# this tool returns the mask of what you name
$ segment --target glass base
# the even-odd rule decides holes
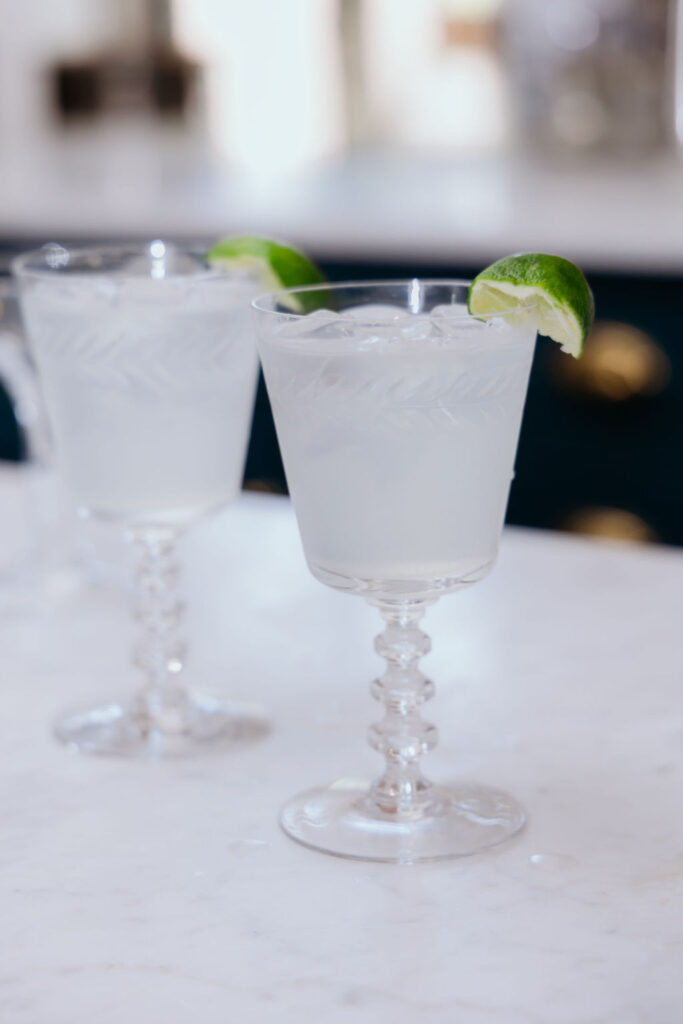
[[[190,694],[184,704],[182,714],[168,715],[164,721],[158,717],[153,719],[133,701],[126,703],[114,702],[64,715],[56,721],[54,731],[56,738],[77,752],[95,755],[132,757],[179,757],[191,755],[204,749],[209,745],[241,745],[261,738],[268,732],[268,721],[259,706],[244,703],[226,702],[210,697]]]
[[[352,780],[342,779],[328,787],[312,789],[293,798],[281,810],[280,824],[289,836],[305,846],[337,856],[362,860],[404,863],[436,860],[478,853],[501,843],[521,830],[525,823],[525,812],[514,799],[502,791],[484,786],[464,783],[446,787],[434,787],[429,813],[419,817],[400,816],[382,813],[367,796],[369,785]]]

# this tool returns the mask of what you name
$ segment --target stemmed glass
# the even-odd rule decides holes
[[[420,718],[421,705],[433,695],[434,687],[417,666],[431,645],[419,622],[435,599],[481,579],[493,566],[501,533],[536,335],[517,312],[474,318],[467,313],[467,281],[406,281],[327,285],[270,294],[255,300],[259,350],[308,567],[323,584],[364,597],[379,609],[386,626],[374,643],[388,668],[371,686],[372,695],[384,704],[384,716],[369,732],[369,744],[386,759],[383,773],[370,785],[345,780],[300,794],[285,805],[280,820],[287,834],[304,844],[337,855],[372,860],[410,862],[472,853],[503,841],[522,827],[525,813],[515,800],[499,790],[479,785],[434,785],[423,776],[419,760],[437,743],[436,729]]]
[[[83,752],[103,754],[176,754],[190,752],[200,743],[223,735],[245,737],[263,726],[256,709],[188,692],[179,679],[186,652],[178,634],[182,608],[176,589],[179,568],[175,550],[178,537],[195,520],[233,500],[240,488],[257,376],[257,356],[248,304],[258,289],[250,271],[228,273],[208,267],[201,252],[175,249],[158,240],[148,246],[68,250],[55,246],[20,256],[13,263],[30,350],[36,364],[61,472],[83,514],[118,523],[136,551],[137,616],[141,629],[134,660],[145,676],[145,686],[130,700],[117,700],[60,718],[55,729],[59,739]]]

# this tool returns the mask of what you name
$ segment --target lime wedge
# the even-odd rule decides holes
[[[214,245],[207,254],[207,261],[210,265],[225,269],[238,268],[253,269],[261,276],[264,291],[275,291],[287,288],[295,288],[325,282],[325,277],[317,266],[300,251],[284,243],[256,236],[242,236],[223,239]],[[302,303],[291,295],[283,298],[282,304],[296,312],[302,312]]]
[[[593,322],[594,304],[592,293],[582,272],[575,264],[559,256],[535,253],[523,253],[506,257],[490,265],[473,280],[469,293],[468,308],[474,316],[519,309],[518,318],[535,325],[538,332],[548,336],[561,345],[562,350],[578,358]]]

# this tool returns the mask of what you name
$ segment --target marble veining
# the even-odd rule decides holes
[[[266,704],[274,726],[268,738],[234,751],[216,750],[202,760],[150,763],[91,760],[70,755],[50,740],[49,721],[63,707],[132,689],[126,596],[115,588],[74,586],[49,605],[6,607],[0,627],[3,665],[0,693],[0,1023],[5,1024],[223,1023],[297,1024],[324,1016],[325,1024],[680,1024],[683,1019],[683,716],[680,689],[683,641],[675,612],[683,589],[683,555],[673,550],[622,547],[521,530],[507,531],[498,567],[488,580],[431,608],[424,623],[435,644],[424,665],[438,687],[430,712],[442,739],[424,766],[432,778],[466,777],[503,785],[523,800],[530,814],[526,831],[506,845],[474,858],[415,867],[346,862],[304,850],[281,835],[275,819],[280,802],[299,789],[343,775],[370,775],[380,767],[363,737],[376,712],[367,687],[380,664],[371,647],[380,623],[373,608],[317,585],[305,568],[290,507],[284,499],[247,496],[186,540],[191,675],[206,687]],[[1,477],[0,492],[7,508],[17,497],[17,480]]]

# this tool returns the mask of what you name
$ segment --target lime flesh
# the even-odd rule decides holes
[[[556,255],[533,253],[523,253],[503,258],[485,269],[473,281],[469,291],[468,308],[473,315],[488,315],[510,311],[518,321],[534,323],[538,331],[559,343],[564,351],[578,358],[593,322],[594,312],[593,296],[582,272],[574,263]]]

